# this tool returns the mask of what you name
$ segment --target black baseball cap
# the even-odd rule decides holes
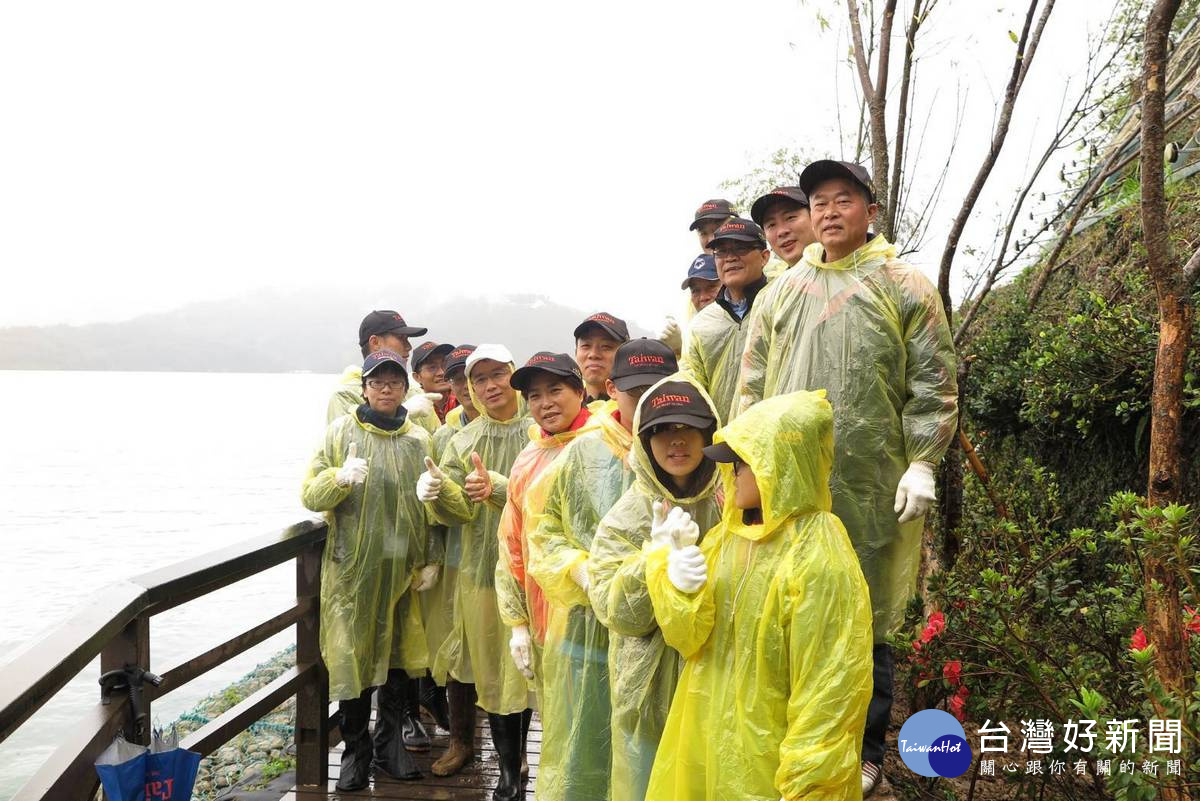
[[[574,336],[577,340],[591,327],[598,327],[611,337],[619,342],[627,342],[630,338],[626,322],[606,312],[597,312],[587,318],[574,329]]]
[[[799,187],[806,195],[811,195],[814,189],[822,182],[832,178],[845,178],[862,186],[868,194],[870,202],[876,202],[870,174],[862,165],[850,162],[830,160],[819,160],[807,166],[803,171],[799,179]]]
[[[696,230],[705,222],[712,220],[723,220],[729,217],[737,215],[737,211],[729,200],[719,198],[707,200],[696,210],[693,223],[689,226],[689,230]]]
[[[711,254],[703,253],[694,259],[689,268],[687,276],[681,285],[681,289],[688,289],[691,280],[695,278],[712,281],[719,280],[714,258]]]
[[[363,363],[362,370],[362,375],[364,379],[385,365],[394,365],[404,376],[405,380],[408,384],[408,374],[401,356],[393,351],[381,349],[367,356]]]
[[[711,460],[720,463],[730,463],[744,461],[727,443],[723,443],[714,444],[703,448],[704,455]]]
[[[762,229],[754,221],[740,217],[736,217],[720,225],[710,243],[710,247],[715,248],[720,241],[732,241],[749,242],[766,250],[767,244]]]
[[[415,348],[411,356],[411,365],[413,372],[417,371],[423,362],[434,356],[439,355],[445,356],[455,350],[454,346],[450,344],[439,344],[431,342],[425,342]]]
[[[658,385],[640,401],[641,416],[638,434],[643,434],[649,429],[658,425],[676,423],[687,425],[702,430],[717,425],[717,420],[709,406],[696,386],[686,381],[667,381]]]
[[[428,328],[408,326],[403,317],[398,313],[392,310],[374,310],[364,317],[359,327],[359,346],[365,346],[371,335],[395,334],[399,336],[423,336],[428,332]]]
[[[756,224],[762,225],[769,207],[780,201],[794,203],[807,208],[809,204],[806,193],[798,186],[780,186],[755,200],[751,207],[751,217]]]
[[[649,386],[678,371],[678,363],[673,351],[661,341],[643,337],[625,343],[618,348],[615,354],[610,378],[620,391],[625,392],[635,388]]]
[[[470,355],[476,349],[475,345],[464,344],[452,349],[448,354],[444,362],[444,370],[446,377],[453,371],[459,369],[465,369],[467,359]]]
[[[584,384],[582,374],[576,362],[567,354],[542,351],[533,355],[524,366],[514,371],[510,379],[511,386],[521,392],[526,392],[536,373],[543,372],[556,376],[567,378],[569,383],[582,391]]]

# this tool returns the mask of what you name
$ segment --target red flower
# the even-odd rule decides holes
[[[934,635],[939,634],[945,629],[945,618],[943,612],[938,611],[931,614],[929,620],[929,628],[934,629]]]
[[[1183,632],[1186,640],[1193,634],[1200,634],[1200,612],[1198,612],[1190,606],[1185,606],[1185,610],[1188,616],[1188,619],[1185,623]]]
[[[965,722],[965,713],[966,695],[956,694],[950,698],[948,706],[951,713],[961,722]]]
[[[1134,652],[1139,652],[1145,650],[1148,646],[1148,642],[1143,627],[1139,626],[1135,631],[1131,638],[1130,645],[1130,650]]]
[[[945,663],[943,670],[943,677],[949,682],[952,687],[956,687],[960,685],[961,681],[961,663],[958,659]]]

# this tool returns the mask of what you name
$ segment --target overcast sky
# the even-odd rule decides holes
[[[250,2],[165,3],[5,3],[0,11],[0,260],[0,326],[118,320],[203,299],[233,298],[262,287],[362,286],[363,306],[404,308],[404,299],[372,291],[373,282],[398,280],[424,293],[536,292],[586,309],[605,309],[649,325],[682,305],[678,285],[698,247],[687,227],[696,206],[780,146],[799,146],[823,155],[842,156],[833,123],[838,102],[851,114],[843,6],[826,0],[563,3],[559,2],[348,3]],[[949,222],[989,143],[995,100],[1002,92],[1025,3],[943,0],[926,44],[917,104],[939,98],[917,175],[934,176],[944,159],[956,91],[969,99],[952,179],[935,219]],[[1017,124],[967,242],[985,239],[995,201],[1010,194],[1054,123],[1065,80],[1081,71],[1088,38],[1112,9],[1106,0],[1060,0],[1017,110]],[[937,234],[914,259],[932,275],[942,247]],[[834,25],[823,33],[816,19],[820,9]]]

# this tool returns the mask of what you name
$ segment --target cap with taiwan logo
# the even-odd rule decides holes
[[[860,185],[867,192],[870,202],[876,202],[870,174],[862,165],[852,162],[829,160],[819,160],[807,166],[803,171],[799,179],[800,188],[807,196],[812,194],[815,188],[823,182],[835,178],[843,178]]]
[[[754,221],[744,218],[736,217],[721,225],[715,233],[709,246],[715,249],[722,242],[729,242],[734,241],[751,243],[764,249],[768,247],[761,228]]]
[[[649,386],[679,371],[677,360],[669,346],[656,339],[639,338],[625,343],[616,350],[610,378],[620,391],[626,392],[635,388]]]
[[[444,362],[444,371],[447,376],[453,371],[460,369],[465,370],[467,358],[475,351],[476,345],[465,344],[458,346],[450,351],[447,355]]]
[[[386,365],[392,365],[402,373],[407,383],[408,376],[403,359],[399,354],[385,349],[381,349],[367,356],[362,365],[362,377],[365,379]]]
[[[696,279],[711,281],[719,280],[714,257],[706,252],[696,257],[690,265],[687,276],[681,285],[681,289],[689,289],[691,280]]]
[[[696,230],[707,221],[722,220],[737,215],[737,211],[729,200],[719,198],[707,200],[696,210],[693,223],[689,226],[689,230]]]
[[[629,340],[629,332],[626,322],[606,312],[597,312],[587,318],[574,329],[574,337],[578,339],[587,334],[589,330],[597,328],[618,342],[625,342]]]
[[[364,317],[359,327],[359,346],[365,346],[372,335],[380,336],[387,334],[410,337],[417,336],[423,336],[428,332],[428,328],[409,326],[400,314],[392,310],[374,310]]]
[[[716,425],[717,421],[708,404],[697,387],[687,381],[665,381],[652,389],[640,402],[639,407],[641,411],[639,436],[655,426],[669,424],[681,424],[700,429],[706,429]]]
[[[453,345],[449,344],[441,344],[430,342],[425,342],[415,348],[411,356],[411,365],[413,372],[418,371],[423,363],[432,357],[440,355],[445,357],[455,349]]]
[[[771,207],[779,203],[785,203],[806,208],[810,205],[807,196],[799,186],[780,186],[755,200],[751,207],[750,216],[757,225],[763,225],[767,212]]]
[[[511,386],[522,392],[528,391],[529,387],[537,373],[541,372],[567,379],[568,383],[582,391],[584,387],[582,374],[576,362],[567,354],[542,351],[535,354],[527,361],[525,365],[514,372],[510,380]]]

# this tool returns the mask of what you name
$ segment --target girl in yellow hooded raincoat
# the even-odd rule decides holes
[[[754,517],[734,504],[734,474],[729,464],[721,467],[726,497],[722,522],[705,535],[702,545],[708,580],[696,593],[681,592],[667,576],[671,544],[646,543],[646,574],[650,597],[665,641],[686,657],[650,780],[647,801],[702,801],[852,800],[861,798],[860,759],[862,732],[872,688],[872,631],[867,586],[845,530],[831,510],[829,479],[833,454],[833,412],[822,392],[797,392],[761,402],[716,433],[714,443],[726,443],[754,473],[761,498],[760,516]]]

